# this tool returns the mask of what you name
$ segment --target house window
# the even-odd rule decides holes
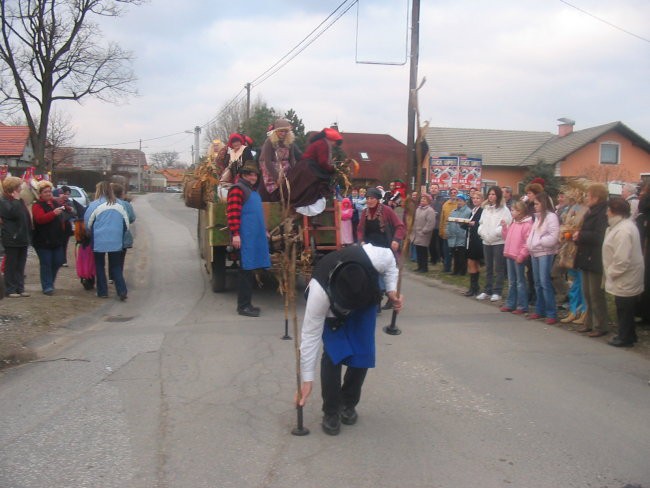
[[[600,164],[619,164],[620,160],[620,144],[613,142],[605,142],[600,144]]]
[[[369,156],[367,152],[360,152],[360,156],[363,161],[368,161],[370,160]]]

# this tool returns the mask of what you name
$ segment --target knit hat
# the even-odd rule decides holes
[[[234,141],[238,141],[242,144],[246,144],[243,136],[237,133],[231,133],[229,137],[228,142],[228,146],[232,148],[232,144]]]
[[[344,139],[343,138],[339,131],[331,128],[325,128],[323,131],[325,134],[326,139],[331,141],[334,142],[342,141]]]
[[[379,200],[383,197],[380,190],[376,188],[369,188],[366,193],[366,198],[375,198]]]
[[[252,160],[246,160],[239,170],[239,174],[246,173],[254,173],[259,175],[260,171],[258,165]]]

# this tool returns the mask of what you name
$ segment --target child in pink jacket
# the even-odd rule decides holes
[[[512,204],[512,214],[513,220],[509,226],[502,220],[502,233],[505,240],[504,255],[506,259],[509,288],[506,301],[501,311],[521,315],[528,312],[528,298],[527,283],[525,275],[525,262],[529,255],[527,242],[533,223],[532,217],[528,215],[528,207],[524,202],[518,201]]]

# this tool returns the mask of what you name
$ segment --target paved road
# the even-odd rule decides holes
[[[137,213],[136,250],[129,254],[129,302],[110,301],[103,310],[44,350],[43,362],[25,365],[0,375],[0,488],[58,487],[255,488],[377,487],[382,488],[603,487],[650,486],[650,362],[631,351],[621,351],[571,333],[498,313],[498,309],[412,279],[403,282],[408,303],[397,324],[404,330],[402,336],[377,335],[378,365],[368,376],[356,426],[345,427],[337,438],[321,432],[318,398],[305,408],[305,422],[313,433],[301,438],[288,434],[296,419],[290,400],[295,386],[293,343],[280,339],[284,326],[282,301],[273,289],[257,293],[255,303],[263,308],[262,318],[244,318],[235,314],[235,293],[212,294],[195,247],[195,211],[184,207],[176,194],[158,194],[139,198],[134,205]]]

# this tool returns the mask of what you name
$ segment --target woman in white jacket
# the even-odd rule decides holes
[[[476,296],[477,300],[484,300],[489,297],[492,302],[501,300],[505,274],[504,241],[502,230],[503,226],[508,226],[512,220],[512,216],[503,199],[502,189],[497,186],[491,186],[488,191],[487,201],[483,203],[483,211],[479,222],[478,233],[483,242],[484,257],[486,265],[486,283],[483,293]]]
[[[629,219],[631,212],[630,204],[621,197],[610,198],[608,204],[607,215],[609,227],[606,232],[602,248],[603,267],[605,280],[605,290],[614,296],[618,325],[618,334],[607,343],[616,347],[632,347],[637,338],[635,330],[634,313],[635,305],[639,295],[644,291],[644,263],[639,232],[633,221]]]
[[[546,192],[536,194],[533,201],[535,213],[535,220],[527,241],[527,246],[531,256],[533,275],[536,294],[536,307],[535,312],[528,315],[529,320],[545,318],[548,325],[558,324],[555,294],[551,279],[551,270],[555,256],[558,252],[560,246],[559,241],[559,220],[552,207],[552,202]]]

